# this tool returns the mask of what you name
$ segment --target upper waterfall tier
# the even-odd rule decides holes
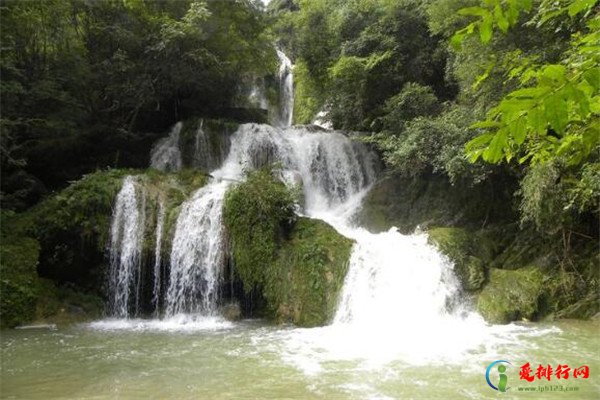
[[[316,131],[306,127],[297,126],[285,129],[275,128],[268,125],[246,124],[240,126],[231,138],[231,146],[229,154],[222,167],[211,174],[216,178],[241,179],[245,171],[256,169],[269,164],[278,165],[282,173],[282,177],[290,183],[298,183],[302,185],[307,213],[325,211],[332,207],[341,205],[354,195],[368,188],[376,179],[376,158],[364,144],[350,139],[342,133],[333,131]]]
[[[289,58],[281,50],[277,49],[277,55],[280,61],[280,65],[278,74],[279,82],[279,100],[278,111],[276,119],[273,123],[280,127],[288,127],[292,125],[293,121],[294,94],[293,87],[293,66]]]

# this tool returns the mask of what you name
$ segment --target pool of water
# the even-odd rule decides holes
[[[482,340],[454,351],[435,347],[435,337],[444,337],[444,332],[422,332],[422,340],[413,346],[405,340],[417,340],[414,334],[406,337],[395,332],[401,351],[395,351],[394,337],[383,340],[376,332],[346,333],[343,326],[309,329],[275,326],[257,320],[234,323],[210,319],[190,321],[173,319],[169,321],[108,320],[51,330],[7,330],[1,332],[1,397],[24,399],[256,399],[446,399],[517,398],[600,399],[600,361],[599,322],[565,321],[549,324],[514,324],[498,327],[489,327]],[[575,368],[586,364],[590,370],[589,378],[557,379],[555,375],[530,382],[519,379],[519,368],[528,361],[535,373],[540,363],[555,368],[560,364]],[[488,386],[485,375],[487,365],[498,359],[507,360],[508,391],[502,394]],[[418,321],[410,321],[406,331],[419,332]],[[519,391],[538,387],[545,389],[544,393]],[[498,371],[490,373],[491,382],[498,383]],[[427,341],[439,353],[427,351]]]

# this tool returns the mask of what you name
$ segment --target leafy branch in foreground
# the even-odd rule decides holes
[[[466,150],[472,163],[480,157],[493,164],[518,157],[519,162],[542,163],[559,157],[569,165],[578,165],[585,161],[600,143],[600,46],[600,16],[593,10],[598,0],[576,0],[556,6],[544,1],[539,5],[532,20],[541,25],[565,13],[572,18],[583,15],[584,31],[573,34],[570,47],[563,54],[559,62],[551,64],[535,64],[524,67],[515,62],[508,75],[518,79],[520,87],[505,96],[498,105],[489,111],[485,120],[478,122],[471,127],[486,131],[466,144]],[[471,7],[460,10],[459,14],[478,16],[477,20],[455,33],[450,42],[456,47],[467,37],[478,30],[480,39],[484,44],[491,40],[494,26],[498,26],[504,33],[516,23],[521,12],[529,12],[532,7],[530,1],[516,1],[484,0],[483,7]]]

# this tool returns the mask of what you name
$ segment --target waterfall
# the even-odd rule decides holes
[[[284,171],[292,172],[301,179],[307,206],[312,214],[324,213],[331,207],[345,203],[351,196],[364,190],[375,180],[375,156],[362,144],[351,140],[340,132],[315,131],[301,126],[284,129],[275,128],[267,125],[244,124],[232,135],[230,152],[222,167],[211,175],[221,178],[240,179],[245,170],[252,170],[271,163],[279,163]]]
[[[182,160],[180,148],[179,149],[180,134],[183,124],[180,122],[174,125],[168,136],[158,141],[151,152],[151,158],[150,167],[164,171],[177,171],[181,169],[182,165]]]
[[[110,289],[109,308],[112,315],[120,317],[128,317],[131,305],[138,309],[140,281],[141,252],[145,217],[145,200],[143,192],[141,196],[136,193],[136,181],[134,177],[128,175],[124,180],[120,191],[117,196],[111,225],[109,255],[110,253],[109,284]],[[134,293],[133,305],[131,304],[130,293]]]
[[[154,282],[153,282],[152,305],[156,316],[159,312],[159,302],[161,290],[161,278],[162,246],[162,240],[165,214],[165,210],[163,201],[159,200],[157,219],[155,234],[156,241],[155,242],[155,256],[153,272]]]
[[[213,182],[198,190],[191,198],[183,204],[177,220],[170,259],[170,274],[166,297],[166,315],[171,316],[185,312],[198,313],[205,315],[214,315],[216,311],[216,303],[225,257],[223,234],[222,213],[223,200],[228,184],[224,182]]]
[[[194,147],[194,166],[197,168],[205,169],[209,166],[212,166],[214,162],[209,139],[203,128],[204,121],[201,119],[196,132]]]
[[[351,257],[339,306],[333,324],[346,324],[360,328],[374,327],[392,329],[401,321],[412,321],[419,320],[424,326],[445,316],[448,299],[457,294],[458,286],[452,274],[451,264],[433,247],[427,243],[426,234],[402,235],[394,229],[374,235],[356,228],[345,232],[353,237],[356,241]]]
[[[375,234],[353,225],[353,217],[376,177],[374,156],[363,144],[352,140],[340,132],[318,130],[308,127],[275,128],[267,125],[247,124],[242,126],[232,135],[230,152],[221,169],[211,173],[218,178],[242,179],[244,171],[275,162],[281,167],[283,176],[294,176],[302,181],[306,215],[326,221],[342,234],[355,240],[338,309],[333,322],[333,326],[344,326],[354,331],[370,331],[385,330],[395,332],[402,327],[401,321],[418,319],[423,326],[434,328],[441,326],[454,315],[448,308],[449,301],[458,295],[458,284],[453,275],[451,263],[432,246],[427,243],[427,236],[422,233],[403,235],[396,230]]]
[[[302,212],[307,216],[324,220],[341,233],[355,241],[333,326],[347,327],[353,332],[395,332],[403,326],[397,322],[408,318],[419,319],[420,323],[434,330],[454,314],[447,309],[448,300],[457,295],[458,286],[452,272],[452,265],[433,247],[429,245],[425,234],[402,235],[396,230],[375,234],[353,225],[353,217],[363,198],[377,178],[376,157],[362,142],[353,140],[345,133],[320,129],[310,126],[298,126],[282,128],[258,124],[242,124],[230,138],[229,152],[219,168],[210,173],[215,178],[183,203],[175,225],[165,278],[161,280],[161,244],[164,219],[164,204],[159,204],[157,220],[152,302],[155,310],[159,309],[159,298],[164,294],[163,308],[167,317],[185,313],[207,316],[215,316],[226,256],[222,212],[223,200],[230,181],[243,179],[247,171],[275,163],[285,181],[302,187],[304,203]],[[117,199],[111,234],[111,290],[114,315],[125,316],[133,303],[128,296],[140,289],[140,251],[143,222],[143,198],[136,194],[134,177],[127,177]],[[153,150],[153,160],[163,160],[162,165],[175,165],[157,154],[178,154],[178,134],[182,124],[177,124],[166,141]],[[194,150],[197,159],[208,159],[210,144],[200,123],[197,131]]]
[[[289,58],[281,51],[276,49],[280,64],[278,76],[279,80],[279,103],[277,119],[275,122],[276,125],[282,127],[287,127],[292,125],[293,119],[294,94],[293,89],[293,74],[292,72],[293,66]]]

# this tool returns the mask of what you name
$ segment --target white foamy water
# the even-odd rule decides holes
[[[111,225],[109,255],[110,266],[109,271],[109,285],[110,289],[109,308],[111,314],[120,317],[128,317],[131,308],[138,309],[140,278],[140,261],[145,217],[144,210],[144,194],[136,192],[136,178],[128,175],[123,181],[122,187],[117,196]]]
[[[278,73],[280,90],[279,95],[279,104],[277,118],[274,124],[280,127],[288,127],[292,125],[293,119],[294,96],[293,87],[293,66],[289,58],[281,51],[277,49],[277,53],[280,63],[279,71]]]
[[[93,330],[104,331],[147,331],[170,332],[185,332],[214,331],[232,328],[235,324],[219,317],[210,317],[199,315],[179,314],[163,319],[107,319],[84,324],[85,327]]]
[[[275,161],[289,181],[302,181],[306,215],[326,221],[342,234],[355,240],[337,312],[330,326],[320,328],[287,330],[256,338],[258,344],[279,342],[282,358],[309,374],[317,372],[329,362],[343,360],[363,360],[366,366],[375,367],[399,360],[414,366],[438,362],[461,363],[483,349],[491,355],[497,346],[531,335],[546,334],[514,325],[490,326],[466,304],[461,303],[459,285],[453,271],[453,264],[433,246],[429,244],[425,233],[403,235],[394,228],[382,233],[371,233],[353,223],[353,217],[376,178],[374,157],[363,145],[352,141],[342,133],[330,131],[325,132],[303,127],[280,129],[264,125],[246,124],[233,135],[229,155],[222,168],[212,174],[219,178],[243,179],[244,172]]]
[[[155,233],[155,244],[153,276],[154,282],[153,282],[152,305],[156,316],[160,312],[159,305],[161,291],[162,275],[161,271],[162,259],[162,245],[163,231],[165,216],[165,209],[163,199],[159,199],[156,228]]]
[[[222,216],[223,199],[228,185],[226,182],[211,183],[200,189],[187,201],[183,205],[177,220],[176,227],[171,250],[169,282],[166,294],[166,314],[170,316],[186,312],[199,313],[206,315],[213,315],[216,311],[216,304],[219,286],[225,259]]]
[[[174,125],[169,134],[169,136],[158,141],[151,151],[151,158],[150,167],[165,171],[177,171],[181,169],[182,165],[182,161],[181,152],[179,147],[180,133],[183,126],[182,122],[179,122]]]

